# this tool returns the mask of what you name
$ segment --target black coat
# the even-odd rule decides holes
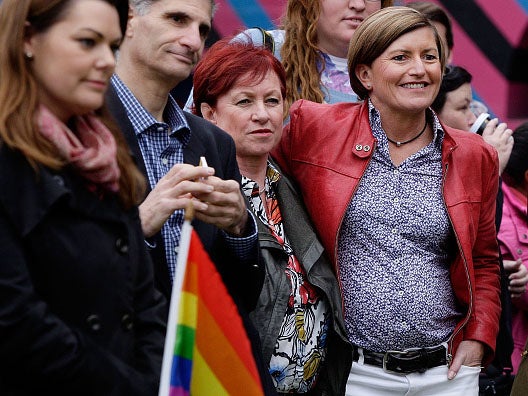
[[[86,188],[82,179],[68,170],[57,172],[41,167],[37,175],[22,155],[3,146],[0,153],[0,395],[153,395],[157,392],[165,332],[164,315],[166,304],[162,296],[154,289],[152,264],[144,245],[137,208],[124,212],[113,195],[102,200]]]

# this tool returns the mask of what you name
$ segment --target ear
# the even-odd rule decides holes
[[[364,64],[360,64],[356,66],[355,72],[356,76],[365,88],[370,91],[372,87],[372,79],[371,68],[368,66]]]
[[[207,103],[201,103],[200,108],[203,118],[207,120],[216,125],[217,124],[216,119],[216,117],[214,109]]]
[[[135,18],[136,14],[136,13],[132,5],[129,5],[128,12],[127,24],[126,25],[125,37],[131,37],[133,36],[134,26],[136,22],[137,18]]]
[[[27,20],[24,25],[24,53],[27,54],[34,54],[34,30],[30,23]]]

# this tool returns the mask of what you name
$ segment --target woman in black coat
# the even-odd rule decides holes
[[[4,0],[0,6],[0,80],[0,283],[0,395],[152,395],[157,393],[165,330],[165,301],[154,288],[152,265],[145,248],[136,205],[144,188],[144,180],[132,162],[122,137],[107,121],[103,107],[104,92],[115,65],[115,51],[122,37],[119,21],[126,20],[126,2],[103,0]]]

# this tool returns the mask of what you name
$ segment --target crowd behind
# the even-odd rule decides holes
[[[246,29],[203,50],[217,6],[214,0],[7,0],[0,1],[0,324],[0,395],[156,395],[158,390],[168,309],[186,207],[194,205],[193,226],[237,306],[250,342],[264,394],[347,395],[524,395],[528,390],[528,267],[528,122],[512,130],[472,97],[472,71],[453,63],[454,40],[449,15],[434,2],[421,1],[393,7],[393,0],[288,0],[279,30]],[[173,95],[192,72],[194,86],[183,111]]]

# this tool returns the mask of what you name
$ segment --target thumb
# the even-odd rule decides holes
[[[448,371],[448,380],[450,380],[454,379],[458,372],[462,364],[462,357],[458,356],[455,356],[450,365]]]

